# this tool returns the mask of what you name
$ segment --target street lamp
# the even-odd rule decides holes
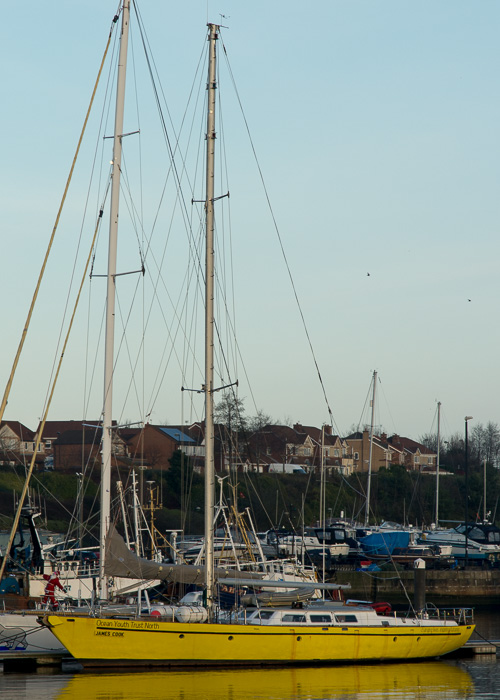
[[[465,485],[465,568],[467,568],[468,562],[468,421],[472,420],[472,416],[465,416]]]

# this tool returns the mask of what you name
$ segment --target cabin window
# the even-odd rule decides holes
[[[295,614],[284,614],[282,620],[285,623],[305,623],[306,619],[305,615]]]
[[[310,614],[310,619],[312,623],[331,623],[331,615],[329,614]]]
[[[357,616],[352,614],[338,615],[339,614],[335,615],[336,621],[340,623],[357,622]]]
[[[261,611],[260,614],[260,619],[263,620],[267,620],[271,618],[273,616],[274,612],[275,611]]]

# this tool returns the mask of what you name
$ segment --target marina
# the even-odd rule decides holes
[[[126,697],[131,698],[318,698],[487,698],[499,675],[500,530],[494,525],[498,508],[487,488],[487,468],[494,471],[499,455],[480,460],[479,438],[475,442],[474,475],[470,474],[469,415],[465,416],[465,439],[445,442],[453,471],[441,470],[440,401],[437,433],[414,440],[376,427],[377,370],[372,371],[370,428],[354,424],[345,438],[338,432],[312,345],[311,349],[329,418],[319,427],[266,420],[259,426],[239,423],[233,408],[242,407],[239,351],[233,351],[233,323],[223,282],[239,275],[228,275],[218,252],[232,249],[221,235],[229,218],[226,149],[218,150],[224,134],[221,95],[225,95],[218,59],[228,59],[224,24],[208,23],[197,79],[200,87],[199,143],[187,159],[178,139],[172,150],[164,112],[159,120],[170,160],[163,160],[176,200],[168,200],[166,183],[158,190],[158,210],[145,203],[153,218],[151,233],[160,230],[158,213],[167,201],[167,221],[175,211],[186,224],[186,277],[173,294],[190,301],[172,311],[173,325],[163,334],[169,340],[183,335],[176,323],[185,316],[190,335],[183,338],[183,360],[175,370],[182,405],[179,426],[149,422],[156,400],[173,389],[162,385],[167,369],[163,359],[178,353],[145,341],[147,327],[154,325],[142,308],[143,338],[127,325],[137,297],[130,286],[130,307],[121,306],[126,283],[150,275],[150,241],[136,234],[145,230],[130,188],[128,150],[140,132],[125,94],[135,81],[137,54],[134,47],[133,81],[126,77],[129,33],[136,20],[149,71],[153,63],[137,3],[124,0],[112,21],[102,66],[114,35],[113,66],[109,68],[108,86],[116,85],[113,136],[104,126],[98,140],[113,139],[103,171],[96,225],[75,303],[76,310],[90,265],[92,278],[102,218],[110,225],[106,276],[100,295],[102,336],[96,343],[95,362],[103,360],[101,412],[95,426],[81,421],[81,433],[43,433],[73,322],[60,342],[38,431],[28,433],[20,422],[2,421],[2,439],[22,453],[24,469],[4,458],[2,476],[11,469],[25,480],[21,490],[14,491],[14,525],[1,553],[0,688],[2,698]],[[32,544],[22,535],[22,521],[34,501],[30,483],[43,468],[61,479],[65,471],[79,478],[71,523],[78,535],[47,546],[36,542],[36,524],[27,518]],[[138,423],[124,417],[124,408],[137,378],[134,370],[149,363],[142,351],[147,347],[157,351],[159,362],[149,407],[143,399]],[[127,268],[118,265],[118,212],[134,212],[124,229],[137,238],[140,262]],[[92,487],[95,522],[84,518],[84,479]],[[426,504],[421,481],[433,475],[435,502]],[[256,500],[269,521],[260,533],[254,526]],[[153,281],[151,309],[164,282],[175,281],[172,273]],[[392,511],[395,500],[403,522],[381,522],[380,513]],[[133,505],[124,498],[123,473],[133,482]],[[448,514],[462,518],[454,528],[443,518],[445,500]],[[120,409],[112,394],[119,383],[125,399]],[[197,169],[184,193],[190,159]],[[164,493],[164,469],[176,485]],[[110,86],[103,113],[113,114]],[[21,612],[5,606],[17,594]],[[137,343],[137,355],[128,347],[124,332]],[[82,460],[82,472],[76,472],[75,445]],[[84,478],[83,464],[99,473]],[[215,506],[216,480],[220,483],[220,504]],[[160,258],[178,263],[182,256],[166,255]],[[163,519],[161,530],[155,524],[156,510]],[[142,155],[137,157],[142,188]],[[9,380],[0,417],[8,402]],[[439,484],[451,487],[439,497]],[[257,490],[259,474],[267,486]],[[345,503],[353,517],[344,520]],[[145,547],[140,532],[151,535]],[[295,282],[290,278],[301,316]],[[485,469],[479,487],[479,465]],[[120,247],[125,218],[120,221]],[[190,404],[190,421],[183,410]]]

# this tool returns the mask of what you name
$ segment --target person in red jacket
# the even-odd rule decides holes
[[[56,600],[55,595],[55,591],[56,587],[63,591],[65,590],[61,584],[59,579],[60,573],[59,571],[54,571],[50,576],[44,573],[43,577],[47,582],[44,593],[45,594],[42,600],[42,604],[48,604],[52,609],[56,610],[59,606]]]

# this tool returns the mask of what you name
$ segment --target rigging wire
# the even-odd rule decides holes
[[[240,109],[256,164],[257,168],[277,237],[279,245],[291,285],[305,334],[313,360],[331,423],[340,435],[340,432],[334,420],[333,414],[331,409],[317,359],[303,311],[298,295],[296,286],[288,260],[280,230],[271,203],[269,195],[255,147],[251,136],[249,127],[233,74],[231,66],[228,59],[226,48],[221,36],[222,45],[229,73]]]
[[[25,323],[18,348],[0,406],[0,421],[2,420],[10,392],[14,377],[27,334],[33,312],[54,240],[73,174],[86,128],[105,62],[115,27],[119,18],[119,12],[117,12],[113,19],[109,33],[107,42],[98,72],[84,122],[65,187],[51,235],[32,300]]]
[[[0,420],[2,419],[15,372],[22,350],[33,311],[50,253],[76,163],[79,152],[101,76],[102,72],[113,34],[113,30],[119,18],[118,13],[113,19],[107,42],[83,125],[60,205],[40,273],[16,356],[0,407]],[[34,452],[19,501],[7,547],[0,569],[0,581],[3,576],[12,545],[18,526],[22,507],[28,491],[30,481],[36,461],[36,452]],[[52,390],[46,400],[43,417],[37,434],[35,451],[37,451],[40,443],[49,408],[62,362],[69,335],[67,335],[63,346],[63,350],[58,367],[53,375]],[[76,311],[76,307],[69,323],[68,334],[71,329]],[[75,304],[78,305],[83,283],[83,278]],[[91,252],[95,243],[98,227],[96,226]],[[90,264],[90,253],[84,275]]]

